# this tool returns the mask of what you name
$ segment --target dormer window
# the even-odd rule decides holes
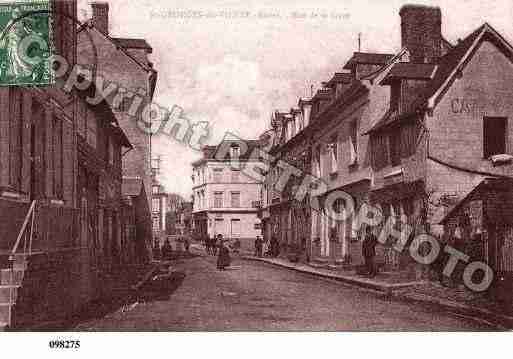
[[[355,165],[358,161],[358,128],[357,119],[355,119],[351,121],[350,126],[350,160],[349,164],[350,166]]]
[[[330,162],[330,174],[336,173],[338,169],[338,151],[337,136],[335,135],[333,136],[332,136],[329,143],[328,144],[328,150]]]
[[[232,145],[230,149],[230,155],[232,160],[238,160],[240,155],[240,149],[239,145]]]

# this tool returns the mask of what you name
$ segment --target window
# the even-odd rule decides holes
[[[338,150],[337,137],[335,134],[330,140],[328,147],[330,163],[330,173],[335,173],[338,169]]]
[[[317,146],[315,150],[314,163],[314,175],[317,177],[321,177],[321,150],[320,146]]]
[[[78,105],[78,112],[77,116],[78,118],[77,120],[78,134],[83,137],[86,138],[86,128],[87,110],[85,102],[81,101],[80,101]]]
[[[483,122],[483,154],[486,159],[498,154],[506,154],[506,138],[507,122],[507,118],[499,117],[484,117]]]
[[[356,119],[351,122],[350,127],[350,165],[353,165],[357,163],[358,157],[358,130],[357,121]]]
[[[158,194],[159,192],[159,186],[153,186],[152,190],[153,194]]]
[[[159,229],[160,227],[160,222],[159,217],[153,217],[153,229],[156,230],[154,229]]]
[[[298,132],[301,132],[303,130],[304,126],[304,121],[303,116],[301,113],[298,118],[298,125],[299,127]]]
[[[160,202],[159,198],[153,198],[152,201],[152,206],[153,212],[159,212],[160,210]]]
[[[390,103],[390,109],[393,111],[398,112],[399,108],[399,104],[401,91],[401,83],[399,82],[397,83],[392,84],[391,88]]]
[[[88,144],[94,148],[98,147],[97,146],[97,125],[96,118],[93,116],[88,116],[87,119],[87,135],[86,133],[87,138],[86,139]]]
[[[114,164],[114,148],[113,139],[111,138],[109,138],[108,143],[108,161],[110,165]]]
[[[240,180],[240,171],[238,170],[232,170],[231,175],[231,179],[232,183],[238,183]]]
[[[214,192],[214,208],[222,208],[223,206],[223,192]]]
[[[241,234],[241,223],[240,219],[232,219],[231,222],[231,238],[239,238]]]
[[[128,112],[132,103],[132,98],[130,97],[125,97],[123,96],[120,100],[114,101],[112,105],[113,105],[113,110],[117,112],[129,113]]]
[[[391,133],[389,136],[389,145],[390,151],[389,149],[390,157],[390,163],[392,166],[396,166],[400,165],[401,161],[401,137],[399,133]]]
[[[222,181],[222,169],[218,168],[215,168],[213,174],[213,179],[215,183],[218,183]]]
[[[231,159],[238,160],[240,155],[240,149],[239,145],[232,145],[231,148]]]
[[[240,206],[240,192],[231,192],[231,207],[234,208],[239,208]]]

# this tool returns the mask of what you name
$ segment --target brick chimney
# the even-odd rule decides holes
[[[109,32],[109,4],[106,2],[91,2],[92,12],[92,22],[95,27],[101,32],[107,36]]]
[[[401,23],[401,27],[402,47],[407,47],[411,55],[410,62],[417,63],[435,63],[441,55],[441,46],[442,42],[441,27],[441,11],[439,7],[432,7],[420,5],[405,5],[400,9]]]

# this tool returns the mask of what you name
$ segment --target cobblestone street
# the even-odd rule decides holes
[[[388,331],[394,330],[413,331],[495,330],[493,328],[466,318],[428,306],[388,300],[382,294],[317,278],[265,264],[234,259],[232,269],[222,272],[215,270],[215,257],[200,256],[195,258],[178,260],[172,267],[182,274],[170,293],[145,301],[130,304],[103,317],[78,324],[73,330],[100,331],[122,330],[155,331],[221,331],[265,330],[269,331],[296,330],[333,330]]]

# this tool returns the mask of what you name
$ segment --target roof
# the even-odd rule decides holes
[[[331,100],[332,93],[332,89],[330,88],[320,88],[322,89],[318,89],[316,93],[312,99],[313,101],[318,100]]]
[[[455,46],[444,56],[440,60],[438,64],[438,68],[434,77],[425,90],[420,93],[418,98],[413,102],[413,108],[417,108],[425,105],[426,101],[437,92],[451,75],[455,69],[471,48],[475,41],[484,29],[486,25],[483,25],[469,35]]]
[[[512,187],[513,183],[513,178],[506,178],[486,177],[478,179],[478,184],[465,193],[461,200],[447,212],[439,222],[441,224],[446,224],[450,220],[456,215],[458,214],[460,209],[470,201],[477,199],[489,197],[488,196],[487,192],[492,190],[505,191],[510,191]],[[507,204],[511,206],[511,203]]]
[[[330,114],[335,113],[348,104],[353,102],[357,98],[364,92],[368,91],[368,88],[359,80],[355,80],[347,90],[331,104],[322,111],[312,118],[308,127],[307,128],[315,129],[319,127],[318,126],[326,121],[330,121],[331,119]]]
[[[383,65],[395,56],[392,54],[370,53],[359,52],[355,52],[349,61],[344,65],[343,69],[351,69],[357,64],[368,64]]]
[[[129,177],[131,178],[123,177],[122,182],[122,195],[124,196],[128,196],[135,197],[140,195],[143,187],[143,182],[141,178]]]
[[[326,81],[326,86],[331,87],[336,84],[339,83],[349,84],[353,80],[353,76],[351,73],[345,72],[336,72],[331,79],[327,82]]]
[[[152,48],[147,42],[145,39],[133,38],[111,38],[115,43],[122,47],[129,49],[141,49],[148,50],[149,53],[151,53],[153,49]]]
[[[438,66],[434,64],[428,64],[406,63],[396,63],[390,70],[386,77],[381,82],[381,84],[385,85],[389,84],[394,81],[401,79],[410,79],[425,80],[429,80],[433,79],[436,73]]]
[[[440,98],[445,92],[454,79],[458,71],[468,62],[480,41],[486,35],[491,36],[503,49],[508,51],[513,62],[513,49],[509,43],[488,24],[485,23],[470,34],[456,45],[444,56],[438,62],[431,81],[429,81],[424,89],[419,91],[417,97],[412,103],[411,107],[411,112],[396,116],[390,111],[367,132],[367,134],[376,131],[396,122],[407,118],[411,118],[416,114],[428,108],[432,108],[439,102]],[[403,66],[406,64],[402,64],[396,71],[402,74],[414,75],[419,76],[423,74],[425,75],[429,72],[430,67],[423,64],[410,64],[411,66]]]
[[[110,125],[110,129],[117,135],[120,140],[121,143],[124,147],[133,149],[133,146],[129,140],[125,132],[121,129],[117,123],[113,123]]]
[[[89,20],[82,25],[78,30],[78,33],[82,33],[84,30],[87,31],[91,28],[96,30],[96,32],[111,42],[121,51],[129,58],[145,71],[155,73],[156,71],[152,67],[147,64],[144,64],[126,50],[128,49],[123,46],[114,39],[121,39],[119,38],[113,38],[106,34],[96,28],[91,20]]]
[[[193,166],[201,163],[206,160],[213,160],[217,161],[224,160],[229,160],[229,153],[226,154],[225,158],[216,158],[216,155],[219,149],[224,148],[227,146],[231,147],[239,145],[241,147],[248,147],[243,151],[241,151],[240,160],[249,160],[254,153],[254,148],[260,148],[260,140],[251,140],[235,139],[233,140],[225,140],[221,141],[218,145],[212,146],[205,146],[202,148],[203,156],[200,160],[193,163]]]

